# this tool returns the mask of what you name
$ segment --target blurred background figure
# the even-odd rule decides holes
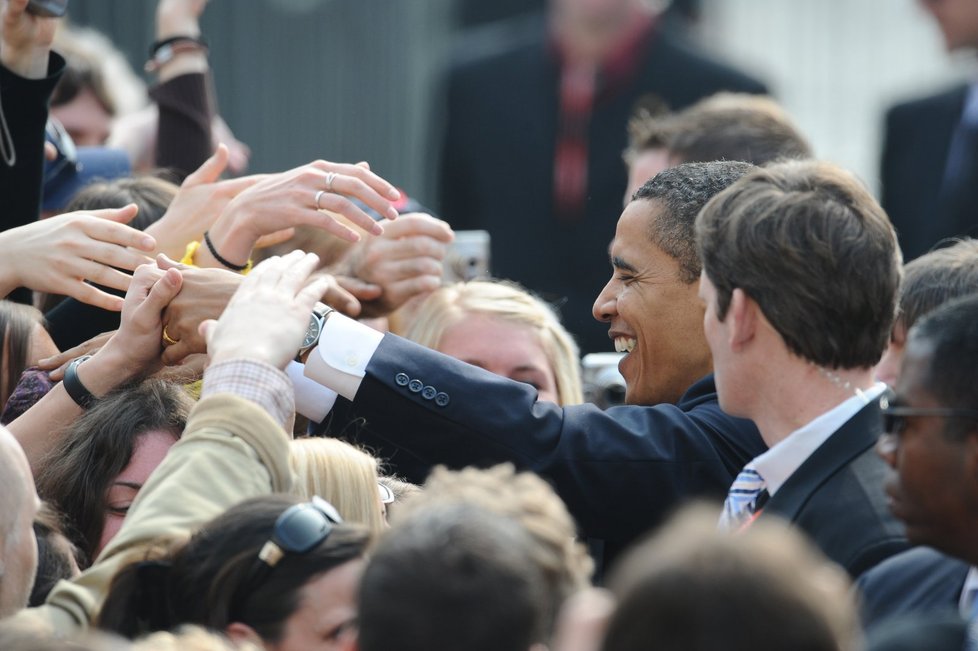
[[[565,322],[585,353],[612,349],[603,328],[589,318],[587,309],[607,272],[606,255],[595,243],[610,241],[627,179],[617,160],[626,143],[626,124],[638,101],[679,109],[720,90],[761,93],[766,89],[759,82],[705,58],[664,28],[658,11],[642,0],[605,0],[601,2],[553,0],[548,4],[545,25],[527,32],[529,39],[483,57],[457,61],[447,77],[447,108],[440,176],[440,214],[456,229],[486,229],[492,234],[492,262],[495,275],[518,281],[551,302],[560,302]]]
[[[716,511],[702,506],[683,510],[652,539],[635,547],[617,568],[609,584],[619,602],[609,622],[602,651],[644,651],[651,648],[663,651],[778,651],[795,648],[810,651],[854,651],[861,648],[853,595],[850,591],[848,577],[795,530],[778,520],[762,522],[732,537],[716,531]]]
[[[978,222],[978,83],[956,85],[939,93],[894,106],[887,112],[881,173],[882,185],[882,204],[896,227],[905,259],[910,260],[926,252],[942,239],[958,235],[975,235]],[[943,35],[945,45],[948,51],[969,50],[978,47],[978,4],[970,0],[921,0],[920,4],[930,13]]]

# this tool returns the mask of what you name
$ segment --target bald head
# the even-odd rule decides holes
[[[27,605],[37,566],[37,547],[32,525],[39,503],[28,462],[22,448],[7,429],[0,427],[0,619],[10,616]]]

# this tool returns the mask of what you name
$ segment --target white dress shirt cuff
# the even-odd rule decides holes
[[[319,346],[311,352],[307,360],[304,373],[306,377],[323,386],[327,387],[347,399],[352,401],[355,397],[365,373],[366,368],[383,338],[383,334],[341,314],[333,312],[327,320],[322,333]]]
[[[304,376],[304,365],[293,360],[284,370],[293,384],[295,397],[295,411],[314,422],[319,423],[324,420],[335,403],[337,396],[336,392]]]

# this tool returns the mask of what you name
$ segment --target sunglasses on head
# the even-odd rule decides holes
[[[247,579],[241,583],[233,603],[240,605],[246,597],[257,589],[266,579],[275,566],[287,555],[302,555],[314,549],[327,540],[336,525],[344,522],[334,506],[316,495],[309,502],[293,505],[286,509],[276,520],[271,537],[261,548]]]

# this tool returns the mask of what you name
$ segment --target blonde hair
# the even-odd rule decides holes
[[[293,470],[297,475],[294,493],[308,499],[316,494],[333,504],[345,521],[366,525],[376,535],[385,530],[386,526],[379,500],[378,475],[378,459],[339,439],[310,437],[293,440],[290,445],[290,459]]]
[[[527,530],[534,544],[532,559],[544,575],[549,603],[549,623],[553,622],[562,603],[573,594],[589,586],[594,566],[583,544],[575,540],[576,526],[564,503],[547,482],[531,472],[516,472],[512,464],[506,463],[487,469],[468,468],[453,472],[442,466],[436,467],[426,481],[423,491],[411,496],[394,512],[392,525],[411,518],[412,514],[435,505],[462,503],[471,504],[514,520]]]
[[[423,302],[405,333],[405,338],[436,350],[446,330],[467,315],[478,314],[492,317],[532,328],[555,375],[559,405],[581,404],[583,400],[580,372],[579,350],[572,337],[560,322],[554,310],[547,304],[518,285],[508,281],[475,280],[447,285],[433,292]]]

